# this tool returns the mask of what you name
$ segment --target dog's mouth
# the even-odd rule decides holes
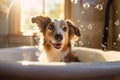
[[[62,46],[62,44],[58,42],[54,43],[51,42],[53,46],[57,49],[60,49]]]

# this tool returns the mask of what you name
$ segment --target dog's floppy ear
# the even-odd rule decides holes
[[[33,22],[31,23],[36,23],[38,26],[41,32],[43,32],[48,24],[52,21],[51,20],[49,17],[42,16],[38,16],[36,17],[32,17],[31,21]]]
[[[75,35],[79,37],[81,36],[80,30],[79,27],[78,27],[70,20],[66,20],[66,22],[68,25],[70,32],[69,32],[71,37],[73,37]]]
[[[34,16],[32,19],[32,23],[35,23],[36,22],[36,18]]]

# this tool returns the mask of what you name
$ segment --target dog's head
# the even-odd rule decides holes
[[[38,26],[40,30],[43,34],[44,38],[44,45],[46,45],[48,50],[50,49],[50,46],[53,47],[58,50],[58,49],[62,50],[66,50],[70,44],[71,39],[75,36],[79,36],[78,37],[80,36],[80,31],[78,27],[73,24],[74,23],[69,20],[64,21],[66,20],[64,20],[52,19],[48,17],[40,16],[36,16],[38,17],[33,17],[32,19],[32,23],[36,23]]]

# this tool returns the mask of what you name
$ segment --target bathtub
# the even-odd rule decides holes
[[[38,49],[35,47],[17,47],[15,48],[1,48],[0,51],[0,80],[39,80],[61,80],[120,80],[120,52],[114,51],[103,51],[98,49],[84,48],[80,47],[78,48],[74,48],[74,50],[76,53],[81,62],[77,63],[65,63],[61,62],[47,63],[39,63],[37,57],[38,59],[37,52],[38,54]]]

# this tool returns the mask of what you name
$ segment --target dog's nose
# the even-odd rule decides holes
[[[62,34],[56,34],[54,37],[55,40],[57,41],[61,41],[63,38]]]

